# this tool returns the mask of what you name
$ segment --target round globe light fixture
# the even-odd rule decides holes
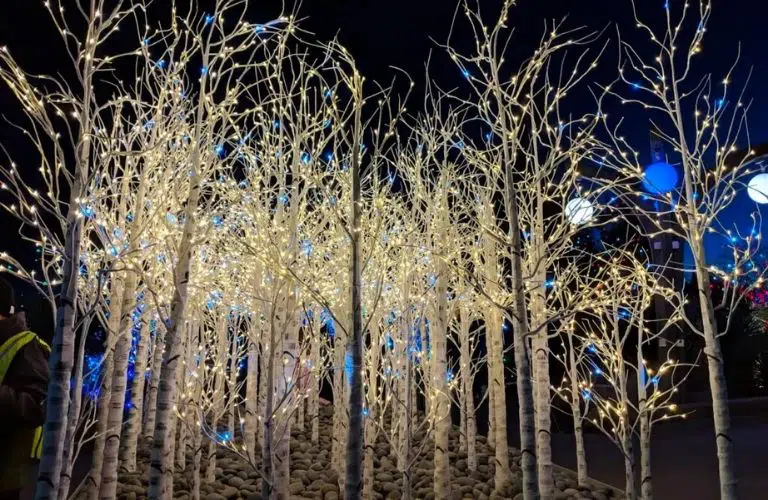
[[[749,180],[747,192],[750,198],[755,202],[759,204],[764,204],[768,203],[768,173],[762,173],[756,175]]]
[[[570,200],[566,205],[564,210],[565,215],[569,222],[575,225],[582,225],[591,221],[594,215],[595,210],[593,204],[585,198],[578,197]]]
[[[647,166],[643,174],[643,185],[649,193],[660,195],[665,194],[673,190],[678,186],[679,180],[678,173],[675,167],[665,162],[658,162]]]

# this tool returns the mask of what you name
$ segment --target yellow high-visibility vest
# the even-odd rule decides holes
[[[18,352],[25,346],[33,341],[39,342],[46,350],[50,352],[50,346],[41,339],[34,333],[30,331],[23,331],[13,336],[0,346],[0,384],[2,384],[5,376],[13,360]],[[39,459],[42,451],[42,427],[37,427],[35,431],[30,457],[32,458]]]

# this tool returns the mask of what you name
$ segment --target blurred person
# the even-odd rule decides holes
[[[0,277],[0,442],[3,448],[0,452],[0,500],[20,499],[22,490],[33,476],[42,451],[42,428],[45,418],[44,404],[48,385],[48,359],[50,347],[27,328],[25,312],[17,312],[13,287]]]

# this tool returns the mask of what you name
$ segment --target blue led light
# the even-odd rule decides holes
[[[677,187],[679,180],[678,172],[673,166],[665,162],[658,162],[647,166],[643,174],[643,185],[647,191],[653,194],[664,194],[673,190]]]

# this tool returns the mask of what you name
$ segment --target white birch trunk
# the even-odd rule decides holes
[[[315,338],[311,340],[311,351],[310,355],[312,372],[310,376],[311,386],[311,391],[309,397],[309,417],[311,420],[311,442],[316,445],[319,441],[319,395],[321,382],[317,374],[322,372],[320,365],[321,361],[320,356],[320,343],[319,339]]]
[[[282,361],[278,367],[277,393],[276,395],[277,401],[282,401],[282,408],[286,409],[285,413],[281,410],[276,416],[276,421],[274,439],[274,471],[275,485],[273,492],[281,499],[289,497],[290,471],[290,446],[292,417],[291,410],[294,406],[295,391],[296,359],[298,352],[298,325],[295,308],[295,295],[291,290],[286,300],[279,302],[282,306],[278,316],[282,321],[283,337],[280,342],[281,348],[279,352]],[[288,286],[292,288],[293,284],[289,282]]]
[[[249,458],[254,459],[256,456],[256,439],[259,422],[257,418],[258,404],[258,387],[259,383],[258,372],[258,358],[259,356],[257,343],[249,339],[248,344],[248,353],[246,383],[246,396],[245,400],[246,412],[244,427],[244,434],[246,450]]]
[[[177,390],[175,383],[178,367],[182,354],[182,339],[188,295],[187,290],[190,276],[192,252],[192,239],[196,224],[195,211],[199,200],[201,179],[195,174],[190,177],[190,193],[188,200],[184,230],[179,248],[177,265],[174,271],[175,286],[171,309],[170,325],[166,337],[166,348],[159,379],[156,420],[151,457],[148,496],[149,500],[161,500],[172,493],[173,456],[172,452],[173,440],[171,421],[173,417],[173,410],[177,400]]]
[[[87,485],[87,499],[92,500],[99,498],[104,460],[104,453],[108,436],[114,430],[109,427],[110,402],[112,395],[112,378],[114,374],[114,363],[115,351],[122,338],[121,326],[122,304],[125,297],[124,282],[120,273],[114,273],[110,295],[109,315],[106,334],[104,358],[101,367],[101,377],[97,413],[97,418],[91,464]]]
[[[262,363],[266,355],[266,363],[261,371],[265,374],[264,419],[264,425],[262,443],[262,485],[261,496],[263,500],[276,498],[275,485],[273,438],[275,431],[275,421],[273,417],[274,409],[276,358],[278,354],[277,330],[279,318],[277,312],[279,307],[278,303],[281,299],[278,287],[277,295],[270,311],[268,344],[262,350]]]
[[[75,436],[80,417],[80,413],[82,404],[82,390],[84,373],[85,343],[92,319],[87,318],[84,322],[81,328],[81,336],[78,348],[77,363],[75,368],[74,381],[72,392],[72,400],[68,408],[67,428],[63,452],[63,468],[61,472],[58,494],[58,500],[68,500],[72,476],[72,471],[75,458]]]
[[[239,400],[239,396],[237,386],[237,379],[239,368],[239,359],[238,338],[240,334],[239,329],[239,321],[236,320],[232,322],[232,336],[230,346],[230,352],[229,356],[230,362],[230,369],[228,379],[228,390],[227,425],[230,436],[234,439],[235,433],[236,410]]]
[[[587,485],[588,477],[588,473],[586,455],[583,436],[583,421],[580,404],[580,391],[578,381],[578,367],[576,362],[575,347],[573,340],[572,333],[568,333],[569,347],[569,359],[568,370],[570,382],[571,397],[569,398],[574,427],[574,432],[576,452],[578,486],[583,487]]]
[[[464,421],[462,425],[462,430],[466,433],[464,441],[466,448],[468,469],[471,471],[477,471],[476,430],[475,411],[473,392],[472,365],[470,343],[470,330],[472,321],[470,316],[462,310],[460,320],[460,354],[462,393],[460,399],[462,403],[462,416]]]
[[[534,363],[534,380],[536,428],[536,433],[538,476],[540,495],[542,499],[549,499],[554,498],[555,492],[551,449],[550,418],[551,407],[550,402],[549,351],[546,327],[541,327],[545,330],[533,336],[532,341],[532,348]],[[543,302],[544,297],[536,295],[534,290],[531,307],[534,318],[542,314],[545,306]],[[541,326],[540,322],[535,326]]]
[[[225,375],[220,361],[226,352],[228,324],[226,313],[221,313],[217,321],[216,330],[217,342],[215,352],[215,362],[213,372],[213,389],[214,395],[213,402],[218,401],[217,396],[223,392]],[[216,444],[215,439],[218,439],[219,412],[220,408],[214,407],[210,409],[210,427],[214,435],[214,439],[209,439],[207,445],[205,482],[209,484],[214,482],[216,478],[215,474],[216,462]]]
[[[448,366],[447,361],[447,333],[448,329],[447,308],[447,294],[448,270],[447,265],[441,263],[436,285],[436,304],[437,308],[434,325],[431,331],[432,354],[433,358],[432,383],[435,423],[434,480],[435,500],[441,500],[450,498],[451,492],[451,477],[449,465],[449,435],[451,424],[451,401],[447,379]],[[448,247],[444,243],[443,248]]]
[[[136,305],[135,301],[137,278],[135,273],[129,273],[125,281],[123,295],[121,302],[122,310],[119,326],[117,342],[114,353],[114,363],[110,391],[111,393],[107,423],[108,435],[105,443],[101,482],[99,493],[100,498],[110,499],[116,496],[118,468],[118,456],[123,419],[124,408],[127,385],[127,372],[131,343],[132,313]]]
[[[142,432],[145,439],[153,439],[156,417],[158,388],[159,384],[162,362],[164,356],[165,346],[165,339],[168,333],[167,327],[160,321],[157,326],[151,359],[152,359],[150,374],[150,378],[146,397],[145,412],[143,418]]]

